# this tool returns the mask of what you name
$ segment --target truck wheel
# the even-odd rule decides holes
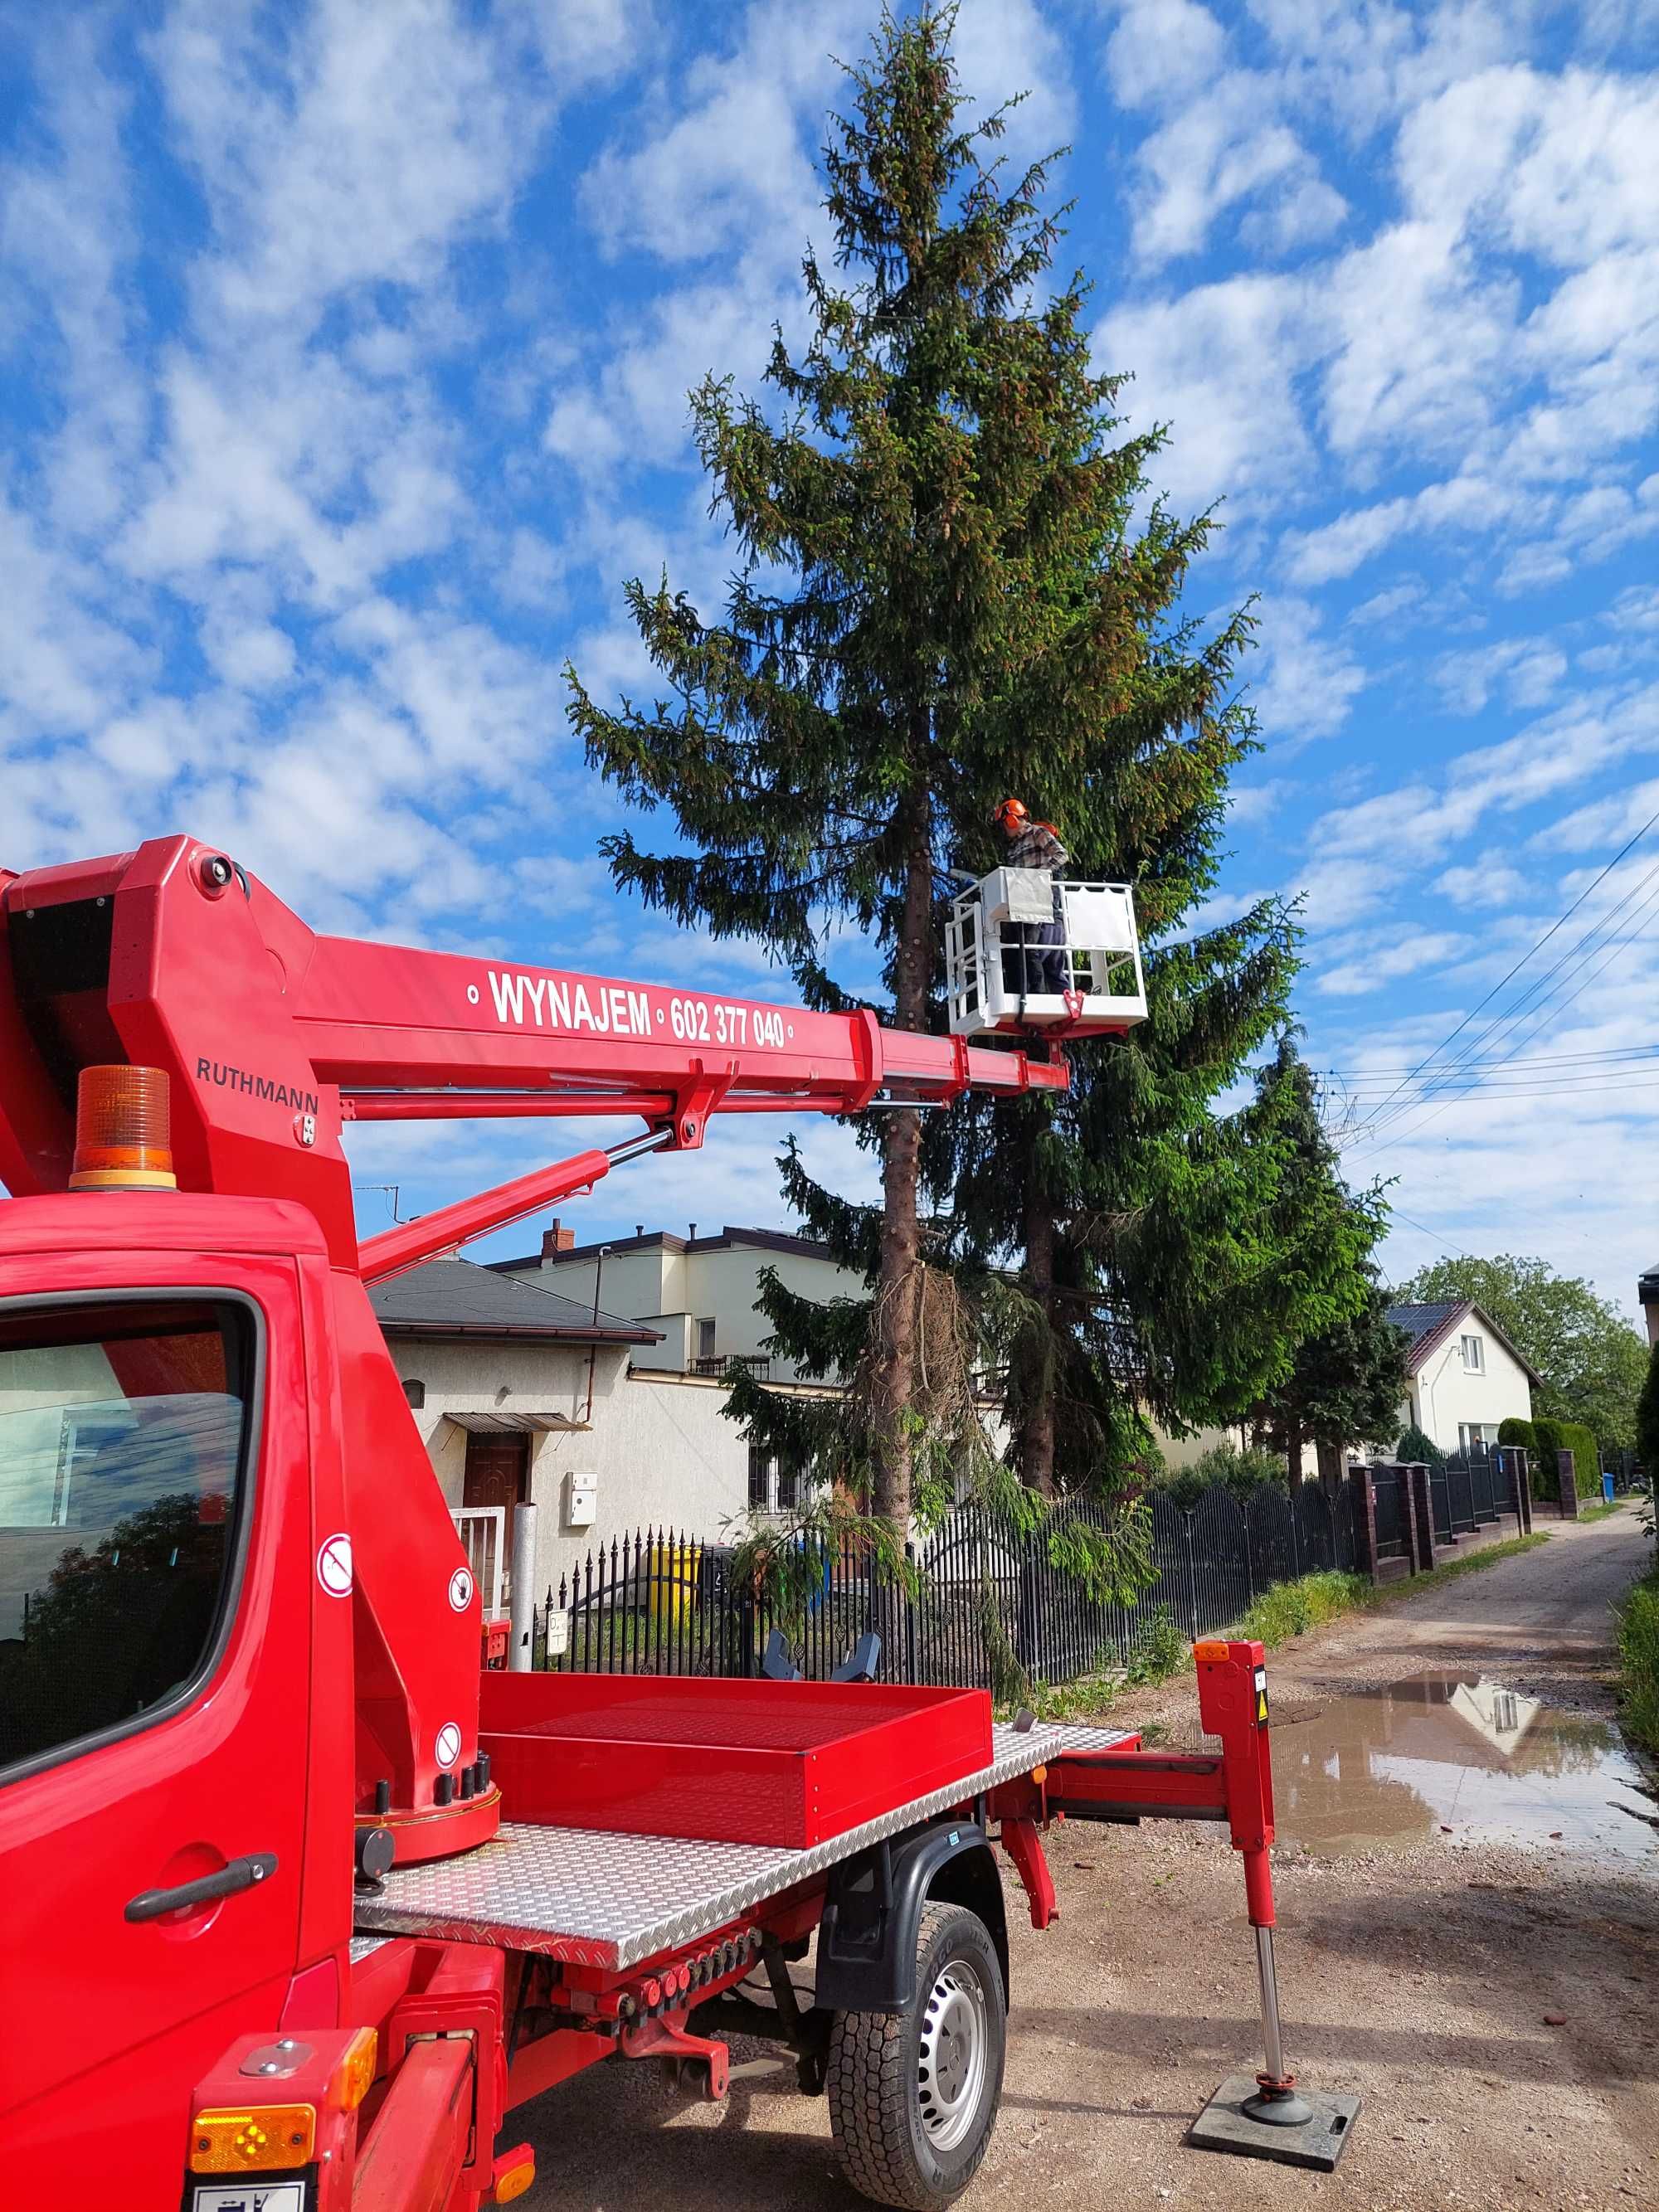
[[[988,2146],[1000,2092],[1006,2051],[1006,2001],[997,1955],[984,1923],[963,1906],[931,1903],[923,1909],[917,1941],[915,1996],[908,2013],[846,2012],[836,2015],[830,2039],[827,2086],[832,2130],[848,2177],[860,2194],[878,2203],[921,2212],[950,2204],[976,2172]]]

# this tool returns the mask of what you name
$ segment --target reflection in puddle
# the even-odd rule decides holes
[[[1549,1707],[1510,1688],[1453,1673],[1434,1672],[1325,1702],[1306,1719],[1277,1723],[1272,1736],[1278,1839],[1325,1854],[1374,1850],[1439,1838],[1452,1845],[1488,1841],[1516,1844],[1627,1863],[1659,1862],[1659,1833],[1616,1805],[1651,1814],[1656,1808],[1615,1729],[1603,1722]]]

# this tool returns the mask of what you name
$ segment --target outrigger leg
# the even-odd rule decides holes
[[[1189,2144],[1323,2171],[1334,2170],[1361,2106],[1358,2096],[1329,2096],[1301,2089],[1285,2062],[1273,1950],[1275,1914],[1269,1856],[1274,1834],[1266,1668],[1261,1643],[1201,1641],[1194,1647],[1202,1727],[1221,1742],[1219,1753],[1171,1754],[1135,1749],[1063,1752],[1043,1777],[1043,1814],[1117,1821],[1170,1817],[1227,1821],[1234,1847],[1243,1858],[1248,1917],[1255,1931],[1265,2057],[1262,2071],[1228,2077],[1207,2103],[1188,2132]]]

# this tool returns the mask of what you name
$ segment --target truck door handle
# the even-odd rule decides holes
[[[146,1890],[131,1898],[125,1905],[124,1917],[129,1923],[148,1922],[179,1911],[233,1895],[257,1887],[274,1874],[279,1863],[276,1854],[268,1852],[247,1855],[231,1860],[223,1869],[213,1874],[166,1888]]]

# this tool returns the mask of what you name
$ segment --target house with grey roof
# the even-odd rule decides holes
[[[1484,1310],[1468,1299],[1395,1304],[1388,1310],[1388,1318],[1407,1334],[1405,1396],[1400,1425],[1414,1425],[1446,1452],[1497,1443],[1500,1423],[1507,1418],[1531,1419],[1532,1388],[1541,1380]]]

